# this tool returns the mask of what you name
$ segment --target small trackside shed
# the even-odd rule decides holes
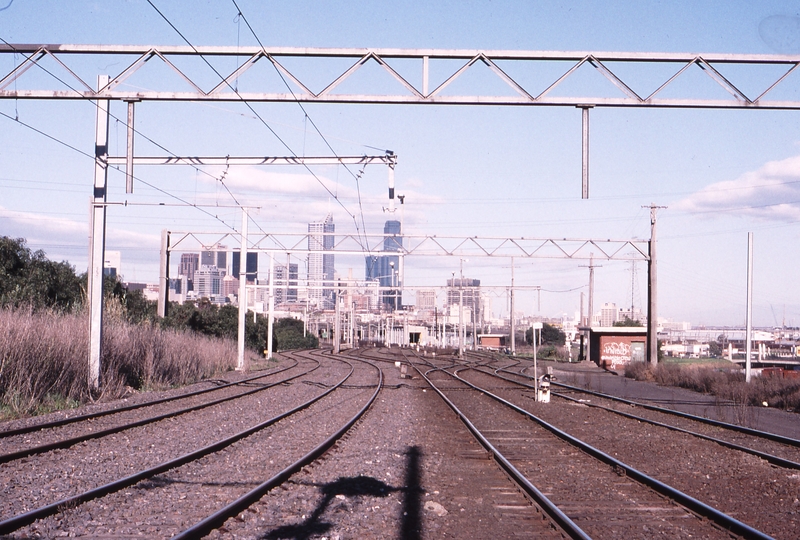
[[[479,345],[481,348],[496,349],[500,349],[506,347],[506,340],[507,336],[504,334],[479,334],[478,337],[479,341]]]
[[[647,329],[643,327],[595,327],[590,329],[590,359],[605,369],[614,370],[623,370],[628,363],[636,361],[644,362],[646,358]]]

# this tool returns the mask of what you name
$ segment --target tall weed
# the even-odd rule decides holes
[[[85,402],[90,398],[87,385],[89,336],[88,321],[86,315],[17,309],[0,309],[0,415],[7,416],[27,415]],[[100,399],[111,399],[125,394],[129,387],[136,389],[150,389],[189,384],[230,369],[235,365],[236,347],[234,342],[170,330],[164,330],[148,325],[131,325],[111,311],[104,324],[103,356],[101,379],[103,391]]]
[[[663,386],[676,386],[711,395],[734,405],[737,416],[747,416],[745,410],[748,405],[762,406],[765,402],[769,406],[791,411],[800,412],[800,380],[775,377],[753,377],[750,383],[746,383],[744,374],[738,370],[726,370],[699,366],[659,363],[654,370],[649,364],[639,362],[631,363],[625,368],[625,376],[633,379],[654,381]],[[741,422],[747,418],[739,418]]]

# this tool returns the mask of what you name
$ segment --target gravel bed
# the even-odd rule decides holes
[[[85,491],[175,458],[259,423],[299,404],[322,392],[319,386],[330,386],[348,374],[349,366],[338,362],[329,362],[324,368],[314,371],[307,379],[270,388],[249,396],[101,438],[84,442],[65,450],[57,450],[0,465],[0,477],[3,500],[0,504],[0,518],[4,519]]]
[[[555,504],[592,538],[625,538],[629,539],[670,538],[730,538],[729,532],[718,529],[705,520],[699,519],[687,510],[568,444],[545,429],[504,405],[441,373],[436,378],[453,390],[445,392],[499,450]]]
[[[481,386],[494,386],[493,391],[561,429],[631,466],[672,486],[741,521],[776,538],[793,539],[800,537],[800,475],[799,471],[772,466],[760,458],[685,434],[619,416],[604,410],[555,399],[548,404],[534,402],[532,391],[522,391],[510,384],[474,371],[464,373],[465,378]]]
[[[309,362],[301,362],[299,366],[274,374],[265,373],[263,378],[193,396],[182,397],[186,392],[168,396],[170,401],[99,417],[55,427],[8,437],[0,438],[0,452],[9,453],[61,441],[70,438],[81,437],[127,424],[161,416],[217,400],[240,395],[259,386],[285,379],[294,374],[300,373],[314,366]],[[238,373],[232,381],[218,380],[205,382],[212,387],[219,386],[245,378],[242,373]]]
[[[20,537],[37,534],[46,537],[59,533],[89,537],[125,537],[139,533],[149,538],[168,538],[218,510],[226,504],[275,474],[341,426],[344,417],[351,417],[372,393],[367,389],[351,388],[337,391],[311,407],[230,446],[220,451],[132,486],[124,490],[39,521],[17,532]],[[272,415],[263,415],[260,422]],[[329,364],[337,367],[338,361]],[[358,384],[349,379],[348,384]]]
[[[257,503],[213,533],[211,538],[326,538],[332,540],[371,538],[562,538],[560,534],[503,473],[450,410],[421,378],[400,379],[398,370],[385,362],[377,362],[384,368],[385,386],[373,407],[348,435],[319,460],[291,478],[290,482],[270,492]]]

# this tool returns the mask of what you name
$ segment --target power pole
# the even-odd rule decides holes
[[[584,322],[586,327],[591,327],[594,308],[593,309],[594,291],[594,269],[602,267],[602,265],[594,265],[593,260],[593,253],[590,253],[590,260],[589,265],[580,265],[580,267],[589,268],[589,286],[588,309],[588,313]]]
[[[586,333],[585,342],[587,343],[586,352],[584,359],[587,360],[591,360],[589,332],[592,325],[594,292],[594,268],[603,266],[599,265],[594,265],[593,260],[593,253],[590,253],[590,261],[588,266],[582,264],[581,267],[589,267],[589,287],[588,312],[584,326],[587,328]],[[582,310],[582,304],[581,302],[581,312]]]
[[[748,258],[747,265],[747,291],[746,314],[746,350],[745,369],[746,381],[748,384],[751,380],[751,363],[752,341],[752,296],[753,274],[753,232],[748,232],[748,245],[747,254]]]
[[[511,278],[510,301],[510,319],[511,341],[511,352],[512,356],[515,356],[515,336],[514,297],[514,259],[512,256],[511,261]]]
[[[89,391],[93,395],[99,390],[101,368],[103,312],[104,294],[103,294],[105,250],[108,148],[109,100],[99,98],[96,102],[97,113],[96,121],[95,166],[94,171],[93,194],[90,200],[90,245],[87,277],[90,311],[90,341],[88,367],[88,383]],[[109,82],[108,75],[100,75],[98,79],[98,89],[104,88]]]
[[[651,205],[642,207],[650,209],[651,229],[651,238],[649,244],[648,273],[648,303],[647,356],[648,360],[652,366],[656,366],[658,362],[657,321],[657,269],[656,246],[656,235],[657,209],[666,209],[666,206],[658,206],[651,202]]]

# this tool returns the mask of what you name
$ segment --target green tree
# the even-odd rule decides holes
[[[543,323],[539,338],[542,345],[556,345],[563,346],[566,341],[566,334],[560,329],[547,323]],[[529,345],[533,345],[533,337],[532,328],[527,328],[525,336],[526,341]]]
[[[310,333],[303,335],[303,330],[304,326],[302,321],[290,318],[284,318],[277,321],[274,326],[274,337],[273,342],[274,346],[274,350],[290,350],[295,349],[318,348],[318,338]]]
[[[613,325],[615,327],[642,327],[643,325],[640,320],[635,320],[631,319],[626,315],[623,320],[614,322]]]
[[[54,308],[64,310],[73,310],[82,303],[83,295],[82,278],[76,274],[74,268],[66,262],[54,262],[47,259],[44,252],[40,250],[33,252],[27,247],[25,239],[2,236],[0,240],[0,305],[7,306],[29,305],[35,308]]]

